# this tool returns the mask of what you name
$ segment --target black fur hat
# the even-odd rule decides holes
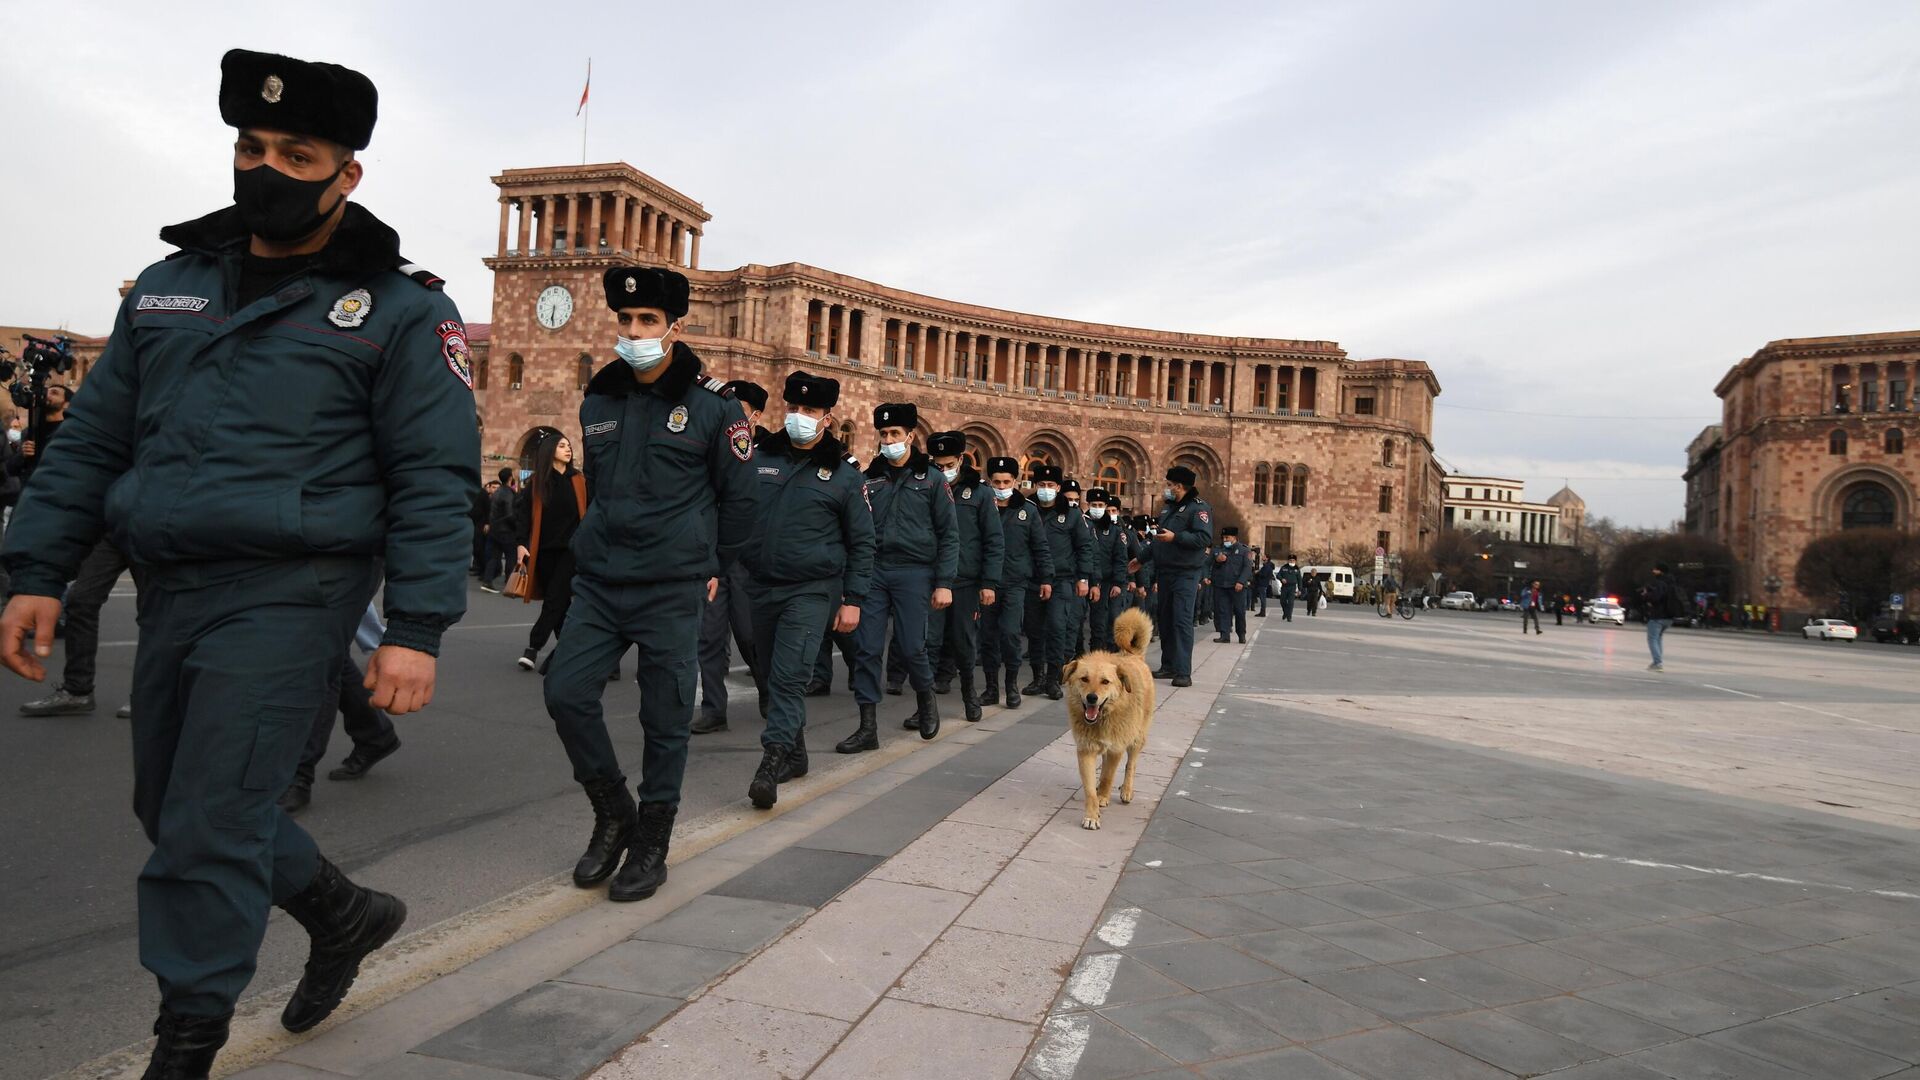
[[[321,138],[360,151],[368,146],[377,116],[377,89],[365,75],[337,64],[304,61],[277,54],[231,49],[223,56],[219,106],[223,122],[238,129],[257,128]]]
[[[658,267],[615,267],[605,271],[603,285],[608,308],[617,311],[626,308],[652,307],[664,310],[670,320],[679,320],[688,312],[690,289],[688,279],[676,271]]]

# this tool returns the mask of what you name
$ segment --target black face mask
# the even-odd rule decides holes
[[[251,235],[278,242],[296,241],[314,234],[339,205],[343,195],[324,211],[316,211],[318,199],[346,167],[344,162],[333,174],[323,180],[305,181],[287,175],[264,163],[247,170],[235,169],[234,200],[243,223]]]

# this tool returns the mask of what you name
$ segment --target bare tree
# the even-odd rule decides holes
[[[1836,615],[1856,620],[1870,620],[1892,593],[1908,591],[1920,580],[1920,541],[1893,528],[1861,528],[1845,530],[1813,540],[1803,551],[1795,570],[1795,584],[1815,605],[1824,605]]]

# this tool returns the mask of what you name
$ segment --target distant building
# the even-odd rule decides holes
[[[1564,487],[1545,503],[1526,502],[1522,480],[1448,473],[1443,479],[1442,523],[1444,528],[1498,534],[1503,540],[1548,545],[1575,545],[1584,531],[1585,503],[1569,488]]]
[[[1811,607],[1793,584],[1799,557],[1811,540],[1847,528],[1883,526],[1912,531],[1916,525],[1916,493],[1920,493],[1920,464],[1905,452],[1907,429],[1920,427],[1915,417],[1914,380],[1920,369],[1920,330],[1772,341],[1731,368],[1714,389],[1724,403],[1717,444],[1710,428],[1695,439],[1689,454],[1689,524],[1698,519],[1701,533],[1728,544],[1738,562],[1734,601],[1770,602],[1793,613]]]

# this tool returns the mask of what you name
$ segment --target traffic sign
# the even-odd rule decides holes
[[[1903,610],[1905,605],[1905,598],[1903,594],[1893,594],[1889,600],[1889,607],[1893,610]]]
[[[1384,557],[1387,553],[1386,549],[1382,546],[1377,546],[1375,550],[1375,557]]]

